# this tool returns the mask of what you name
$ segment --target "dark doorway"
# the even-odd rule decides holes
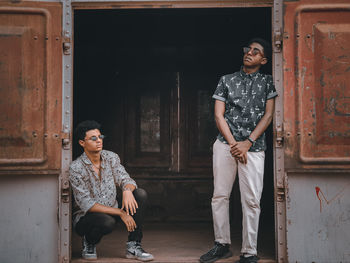
[[[159,224],[163,225],[179,223],[187,226],[199,223],[203,225],[203,232],[211,228],[212,169],[211,164],[212,146],[217,134],[213,114],[213,102],[211,98],[220,76],[240,70],[242,58],[242,48],[251,37],[271,38],[271,8],[227,8],[222,9],[160,9],[126,10],[75,10],[74,22],[74,125],[83,120],[94,119],[101,123],[106,137],[104,148],[118,153],[127,170],[140,186],[148,191],[150,200],[147,221],[150,225]],[[267,134],[269,146],[266,156],[265,185],[261,203],[262,209],[259,237],[259,251],[268,258],[274,258],[274,221],[272,132],[270,128]],[[238,184],[235,184],[232,194],[232,237],[239,252],[240,245],[241,213]],[[79,145],[73,148],[74,158],[80,154]],[[271,74],[271,63],[263,69]],[[207,244],[211,245],[213,240],[207,240]]]

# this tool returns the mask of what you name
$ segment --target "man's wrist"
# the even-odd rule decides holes
[[[252,145],[253,146],[254,145],[256,141],[254,140],[250,137],[247,138],[247,139]]]
[[[132,188],[128,187],[124,187],[123,189],[123,193],[124,191],[128,191],[132,192],[134,190]]]

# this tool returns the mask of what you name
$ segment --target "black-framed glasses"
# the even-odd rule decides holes
[[[264,56],[262,52],[262,51],[257,48],[245,47],[243,47],[243,50],[244,54],[245,54],[251,51],[252,49],[252,52],[251,52],[253,56],[258,55],[256,54],[261,54],[261,56]]]
[[[92,141],[97,141],[98,139],[98,138],[102,140],[106,137],[104,135],[101,135],[97,136],[92,136],[88,139]]]

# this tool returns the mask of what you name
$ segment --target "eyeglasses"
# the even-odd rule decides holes
[[[252,49],[252,52],[251,52],[253,56],[254,56],[260,53],[261,56],[263,56],[262,51],[257,48],[243,47],[243,50],[244,54],[245,54],[251,51]]]
[[[92,136],[88,139],[92,141],[97,141],[98,139],[98,138],[102,140],[106,137],[104,135],[101,135],[97,136]]]

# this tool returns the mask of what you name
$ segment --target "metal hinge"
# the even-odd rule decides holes
[[[63,45],[63,51],[64,55],[70,55],[71,53],[71,42],[70,38],[64,38]]]
[[[62,143],[63,149],[67,150],[70,149],[71,140],[70,139],[70,133],[68,132],[63,132],[62,134],[61,132]]]
[[[282,31],[281,29],[277,29],[279,30],[275,31],[274,36],[274,52],[276,53],[280,53],[282,50],[282,46],[283,38]]]
[[[285,201],[286,191],[285,187],[286,183],[285,180],[281,180],[280,182],[277,182],[276,193],[277,202],[281,202]]]
[[[61,189],[61,198],[62,202],[67,203],[70,201],[70,194],[69,181],[64,179],[62,180]]]
[[[282,124],[278,124],[277,126],[276,133],[276,147],[282,147],[283,145],[284,138],[284,134],[283,125]]]

